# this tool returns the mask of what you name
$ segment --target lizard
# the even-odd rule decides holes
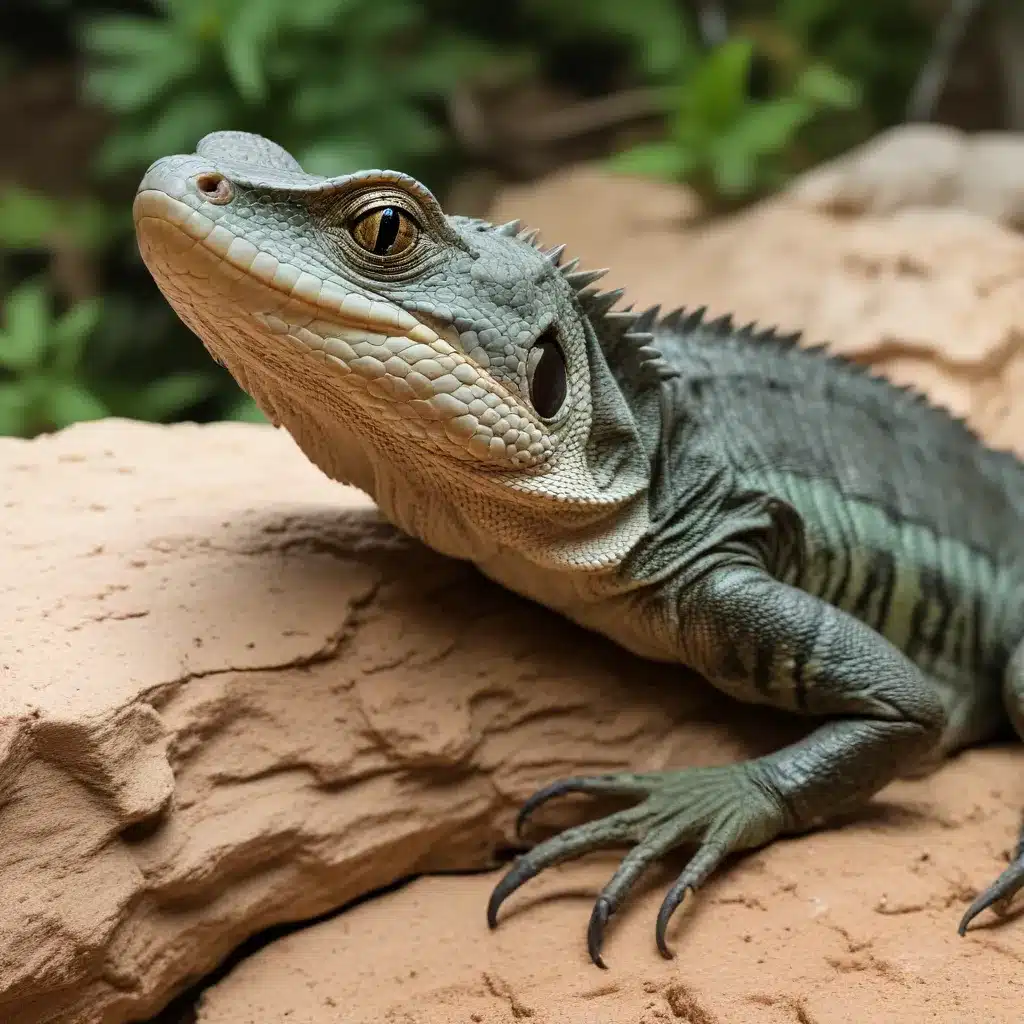
[[[134,198],[134,222],[142,259],[170,306],[276,426],[285,428],[320,471],[370,494],[385,519],[440,553],[473,563],[484,576],[647,659],[692,670],[733,699],[805,716],[807,736],[768,754],[733,764],[576,776],[555,780],[525,801],[515,822],[518,836],[539,806],[568,792],[623,797],[624,809],[574,825],[526,848],[497,882],[486,910],[492,929],[504,900],[544,869],[606,846],[626,846],[621,862],[594,902],[587,932],[588,955],[600,968],[606,927],[642,873],[677,846],[694,850],[665,896],[655,922],[656,947],[671,958],[666,930],[673,912],[730,856],[805,831],[862,805],[897,777],[918,774],[956,751],[1012,729],[1024,737],[1024,462],[985,443],[967,424],[921,394],[793,333],[709,317],[705,308],[622,307],[623,289],[599,290],[603,270],[587,270],[519,224],[446,214],[430,189],[403,172],[370,169],[329,178],[306,173],[288,151],[260,135],[222,130],[203,137],[193,153],[161,157],[147,169]],[[958,929],[1024,887],[1024,833],[1009,866],[966,909]]]

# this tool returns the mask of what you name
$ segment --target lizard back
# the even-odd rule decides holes
[[[940,682],[950,719],[947,748],[988,735],[1002,713],[998,691],[1011,651],[1024,632],[1024,464],[1014,454],[992,450],[964,423],[912,390],[901,388],[847,360],[796,344],[796,338],[734,330],[723,321],[655,335],[663,359],[680,375],[673,390],[676,415],[688,422],[687,433],[711,448],[727,466],[736,485],[780,497],[798,511],[805,535],[799,558],[779,567],[779,577],[848,611],[882,633]],[[685,445],[663,472],[685,475]]]

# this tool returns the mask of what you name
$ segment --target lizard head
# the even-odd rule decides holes
[[[195,154],[164,157],[149,167],[135,198],[134,215],[142,257],[168,302],[274,423],[287,427],[309,458],[332,476],[369,492],[392,520],[446,552],[465,555],[488,541],[534,547],[536,559],[567,558],[564,540],[573,530],[591,535],[621,524],[623,505],[642,503],[650,463],[630,405],[610,368],[600,330],[620,293],[599,293],[589,285],[601,274],[561,265],[561,247],[545,252],[516,224],[497,226],[475,219],[445,215],[430,190],[404,173],[370,170],[328,179],[306,174],[290,154],[261,136],[221,131],[202,139]],[[626,313],[612,333],[620,340],[636,325],[637,315]],[[553,555],[540,536],[557,534],[562,551]],[[446,521],[443,538],[425,519]]]

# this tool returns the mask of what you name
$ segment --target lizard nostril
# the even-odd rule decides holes
[[[205,198],[210,202],[218,204],[227,204],[233,197],[233,189],[230,182],[220,174],[208,171],[197,176],[195,180],[196,187]]]

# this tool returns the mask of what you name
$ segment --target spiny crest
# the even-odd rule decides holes
[[[680,375],[679,371],[667,362],[654,343],[656,333],[692,334],[699,331],[711,340],[724,341],[728,340],[771,346],[784,351],[798,348],[809,356],[826,359],[839,369],[852,375],[886,384],[908,400],[927,407],[972,435],[978,436],[964,419],[935,404],[928,395],[912,385],[897,385],[847,356],[831,352],[826,344],[800,345],[802,332],[765,328],[752,321],[737,327],[729,314],[707,321],[707,305],[687,311],[684,306],[676,308],[660,317],[659,304],[637,313],[631,306],[617,310],[613,308],[626,292],[621,288],[601,291],[593,285],[608,273],[608,269],[578,270],[579,258],[560,264],[566,246],[562,244],[542,252],[574,290],[584,312],[588,316],[611,368],[622,387],[633,394],[661,386],[662,382]],[[537,249],[538,229],[521,230],[521,220],[514,220],[493,228],[496,234],[522,241]],[[1015,458],[1007,452],[996,452],[1009,459]]]
[[[631,385],[630,390],[641,390],[679,374],[665,360],[654,344],[654,332],[660,307],[655,306],[637,313],[630,308],[617,310],[612,309],[624,295],[624,288],[601,291],[592,286],[608,273],[608,269],[578,270],[579,258],[574,258],[563,265],[561,261],[567,245],[561,244],[541,252],[553,267],[557,267],[576,295],[584,312],[589,318],[612,369],[625,385]],[[494,232],[504,237],[513,238],[538,250],[539,229],[522,229],[520,219],[494,227]]]
[[[978,439],[978,434],[966,419],[935,403],[929,395],[912,384],[896,384],[873,368],[846,355],[832,351],[827,343],[801,344],[802,331],[782,331],[776,327],[765,328],[752,321],[739,328],[735,327],[731,317],[727,315],[708,321],[704,319],[707,306],[699,308],[688,314],[681,308],[665,316],[658,325],[660,330],[670,330],[682,333],[692,333],[699,330],[717,341],[731,340],[771,347],[786,352],[796,349],[809,358],[823,359],[853,380],[859,380],[886,387],[902,395],[905,399],[963,430],[973,437]],[[995,450],[996,457],[1014,460],[1015,456],[1008,452]]]
[[[602,291],[593,286],[608,273],[608,269],[578,270],[579,259],[575,258],[562,265],[560,260],[567,246],[561,244],[542,252],[552,265],[557,267],[574,291],[583,311],[590,320],[613,371],[632,390],[641,390],[679,374],[665,360],[654,344],[654,332],[660,307],[656,306],[642,312],[636,312],[631,308],[613,309],[625,293],[621,288]],[[520,221],[514,221],[495,229],[501,234],[519,239],[538,249],[536,230],[520,231]]]
[[[669,364],[655,345],[655,329],[662,327],[659,322],[660,304],[636,312],[631,305],[622,309],[612,309],[625,293],[623,288],[601,291],[587,286],[576,292],[582,307],[590,319],[613,370],[623,383],[642,390],[678,375],[678,371]]]
[[[608,269],[578,270],[579,258],[560,264],[567,245],[561,244],[540,252],[557,268],[574,291],[582,309],[592,324],[611,368],[622,385],[632,392],[642,391],[679,375],[679,371],[668,363],[655,344],[655,332],[692,334],[698,331],[711,339],[733,339],[791,348],[799,343],[801,332],[783,333],[774,328],[759,328],[754,321],[737,328],[731,315],[723,315],[711,320],[706,319],[707,307],[703,306],[687,311],[683,306],[670,311],[659,319],[660,304],[637,313],[631,306],[620,309],[614,308],[626,293],[622,287],[603,291],[593,286],[608,273]],[[523,229],[518,219],[492,228],[497,234],[518,240],[538,249],[539,229]],[[807,347],[813,352],[825,346]]]
[[[554,266],[558,268],[571,287],[579,294],[609,272],[607,268],[595,270],[578,270],[579,258],[575,258],[562,265],[562,258],[567,246],[563,243],[541,251],[547,260]],[[523,229],[521,220],[517,219],[491,228],[494,233],[501,236],[515,239],[525,243],[535,249],[541,248],[538,243],[539,229]]]

